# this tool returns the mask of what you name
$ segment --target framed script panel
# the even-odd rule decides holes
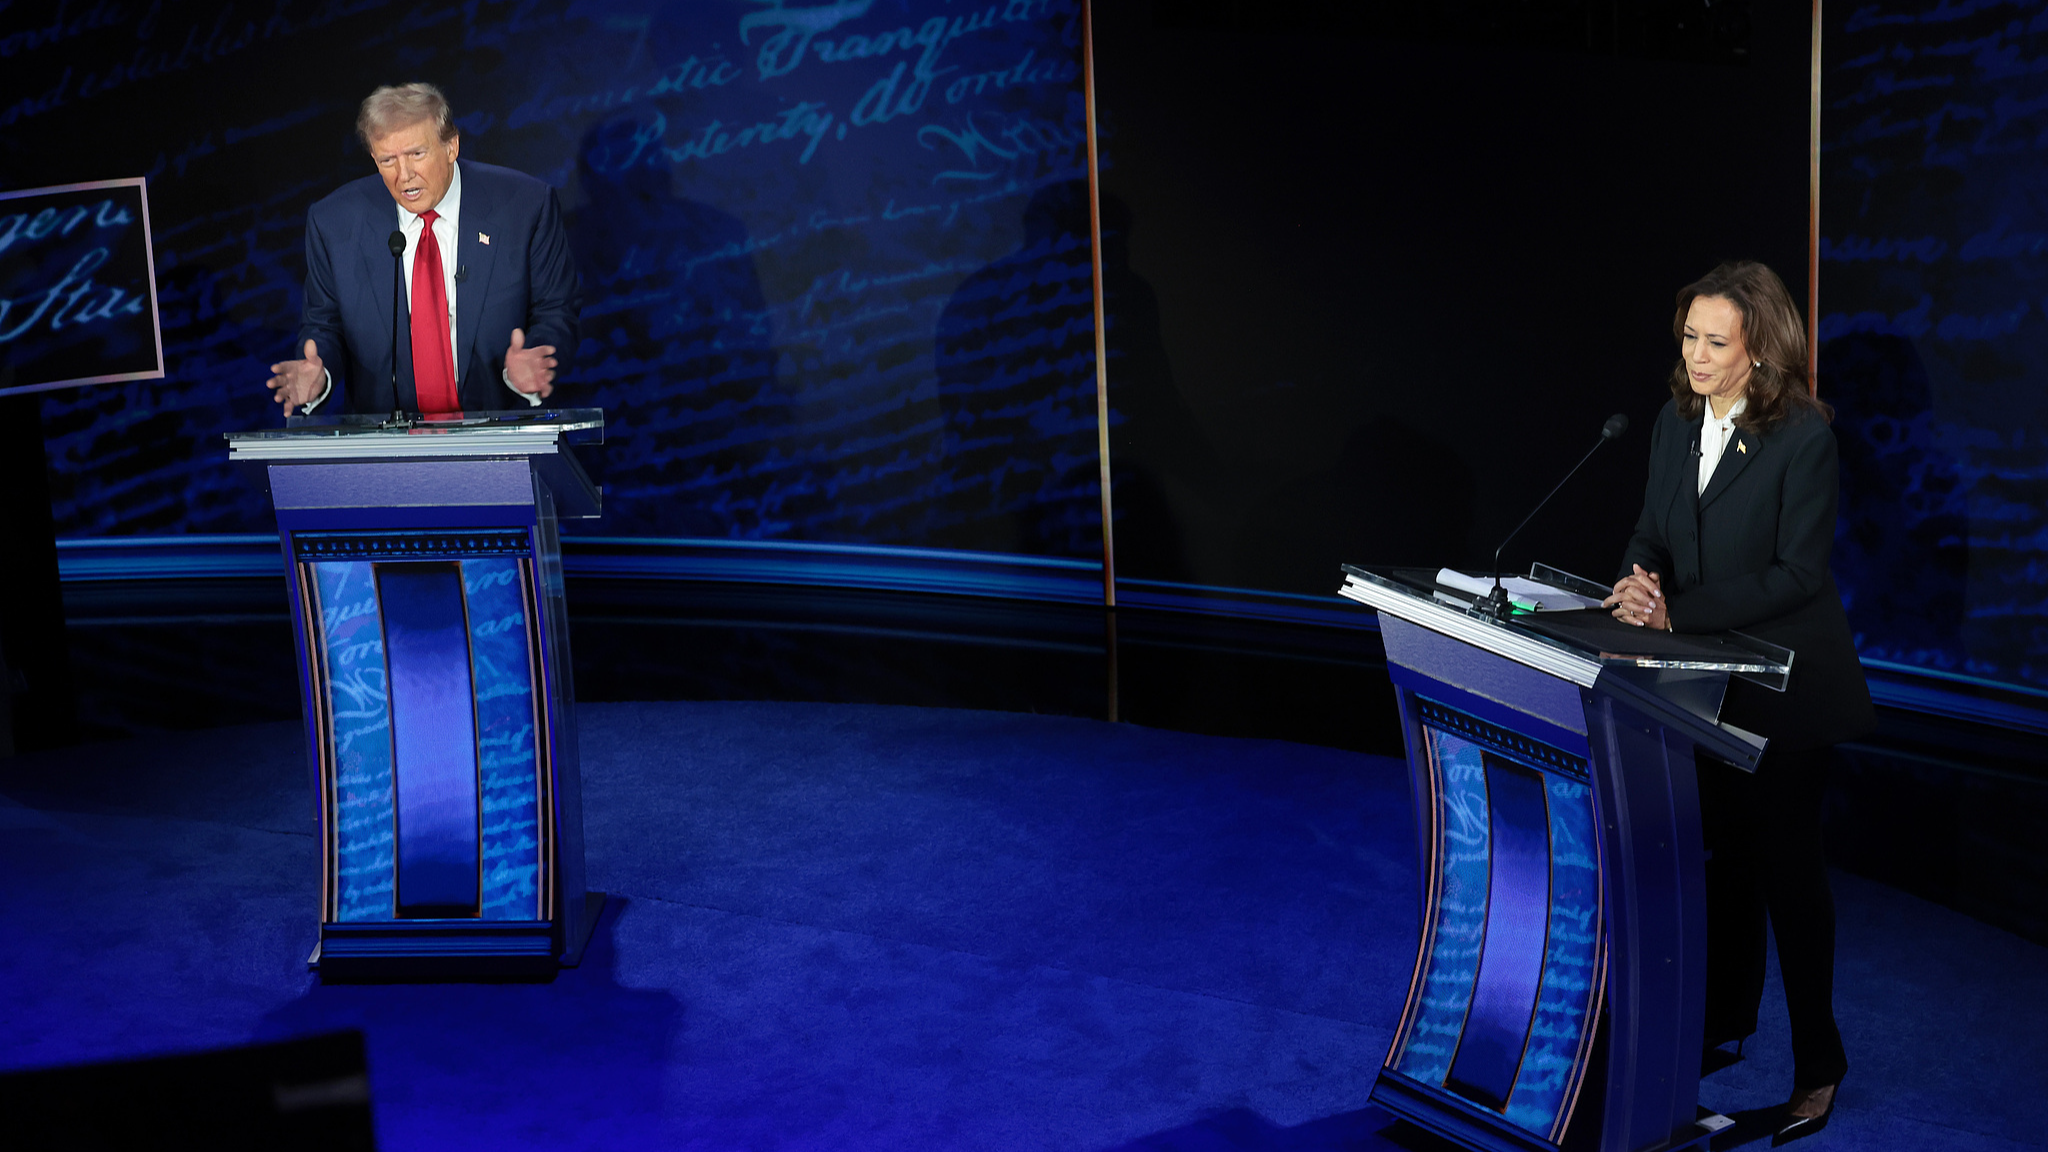
[[[0,193],[0,395],[76,385],[161,378],[165,376],[145,180],[139,177]]]

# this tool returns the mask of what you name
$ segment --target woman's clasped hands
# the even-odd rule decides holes
[[[1615,618],[1627,623],[1659,630],[1669,630],[1666,604],[1662,596],[1659,573],[1647,571],[1639,565],[1632,565],[1633,572],[1616,583],[1611,596],[1602,601],[1602,606],[1610,609]]]

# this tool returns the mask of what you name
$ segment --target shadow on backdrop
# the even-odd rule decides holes
[[[934,546],[1084,558],[1101,555],[1100,498],[1094,359],[1092,272],[1085,182],[1064,182],[1041,188],[1024,209],[1022,247],[966,277],[948,301],[937,322],[933,347],[943,428],[925,540]]]
[[[1480,561],[1471,544],[1476,486],[1472,471],[1450,443],[1383,413],[1360,426],[1331,464],[1272,493],[1268,507],[1251,510],[1239,535],[1237,584],[1328,596],[1342,583],[1341,564],[1378,564],[1429,567],[1472,565]],[[1528,562],[1507,554],[1502,561],[1526,571]],[[1548,508],[1546,515],[1566,515],[1562,509]]]
[[[1117,577],[1201,583],[1187,538],[1227,518],[1229,485],[1224,480],[1221,458],[1175,382],[1162,333],[1160,308],[1154,287],[1132,269],[1130,255],[1135,218],[1119,197],[1104,195],[1101,204],[1113,505]]]
[[[961,547],[1092,557],[1100,553],[1100,494],[1088,182],[1065,181],[1041,187],[1024,210],[1024,240],[1019,250],[975,272],[958,289],[939,320],[936,343],[940,401],[946,424],[936,542]],[[1175,385],[1161,334],[1157,293],[1130,266],[1131,211],[1120,199],[1105,196],[1100,204],[1115,548],[1118,577],[1188,581],[1195,576],[1185,545],[1188,524],[1222,513],[1218,456]]]
[[[1818,368],[1824,398],[1835,406],[1843,498],[1834,562],[1860,651],[1865,657],[1959,669],[1967,658],[1962,637],[1969,559],[1966,495],[1956,460],[1938,441],[1928,372],[1911,340],[1900,336],[1857,332],[1831,341],[1821,347]]]
[[[749,469],[792,422],[789,397],[777,386],[767,304],[740,219],[674,193],[670,163],[637,121],[629,118],[603,122],[585,134],[577,156],[578,194],[567,224],[587,297],[577,369],[559,402],[606,409],[607,444],[579,455],[608,497],[600,531],[614,535],[753,538],[773,534],[770,483]]]

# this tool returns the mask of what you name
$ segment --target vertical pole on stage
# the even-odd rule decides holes
[[[1109,409],[1106,354],[1106,330],[1097,130],[1097,104],[1092,41],[1092,3],[1082,0],[1081,12],[1092,270],[1099,474],[1102,520],[1104,605],[1113,609],[1116,603],[1109,426]]]
[[[1106,719],[1115,723],[1119,718],[1119,677],[1115,613],[1116,601],[1111,459],[1110,454],[1106,324],[1097,124],[1097,101],[1093,53],[1092,2],[1082,0],[1081,12],[1091,248],[1099,474],[1103,549],[1103,595],[1108,614],[1106,625]]]
[[[1106,657],[1105,670],[1106,698],[1105,719],[1112,723],[1119,722],[1119,670],[1117,624],[1116,615],[1113,609],[1105,612],[1105,651]]]
[[[1808,268],[1809,392],[1817,395],[1818,384],[1819,254],[1819,214],[1822,77],[1822,0],[1812,0],[1809,117],[1809,239]]]

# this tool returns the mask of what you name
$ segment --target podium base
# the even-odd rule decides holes
[[[1496,1123],[1496,1115],[1444,1092],[1428,1090],[1407,1078],[1381,1071],[1369,1095],[1370,1102],[1399,1119],[1430,1132],[1458,1146],[1478,1152],[1554,1152],[1557,1147],[1535,1136],[1508,1129]],[[1597,1152],[1706,1152],[1715,1136],[1735,1123],[1731,1119],[1700,1106],[1695,1126],[1682,1129],[1669,1138],[1638,1149],[1601,1149]],[[1562,1147],[1567,1150],[1596,1148],[1598,1141],[1597,1132],[1590,1137],[1568,1134]]]
[[[318,972],[323,983],[360,983],[550,981],[562,968],[578,966],[606,901],[605,892],[588,892],[575,922],[565,923],[558,943],[556,923],[545,921],[398,920],[369,923],[324,923],[321,940],[307,960],[309,967]]]

